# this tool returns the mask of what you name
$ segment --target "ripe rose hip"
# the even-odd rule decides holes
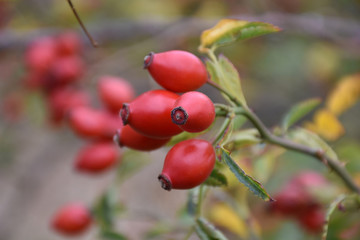
[[[67,235],[75,235],[79,234],[83,232],[90,226],[92,219],[90,212],[86,207],[81,204],[76,203],[72,203],[65,206],[58,210],[53,218],[52,225],[53,229],[60,233]]]
[[[189,52],[176,50],[169,51],[160,53],[151,53],[146,56],[144,60],[144,68],[148,69],[149,72],[155,81],[160,85],[166,89],[175,92],[184,92],[196,90],[206,83],[208,77],[206,69],[204,65],[200,59],[191,53]]]
[[[84,65],[83,61],[80,57],[76,56],[65,56],[55,60],[52,65],[50,70],[51,72],[51,76],[53,77],[55,81],[55,85],[62,85],[71,83],[80,79],[84,72]]]
[[[57,45],[57,51],[58,55],[62,56],[66,56],[78,54],[81,52],[82,48],[82,43],[80,38],[79,35],[74,32],[65,32],[56,37]]]
[[[175,124],[171,121],[170,113],[175,102],[175,101],[179,96],[172,92],[164,90],[152,90],[142,94],[128,104],[124,104],[120,112],[120,115],[123,121],[124,125],[128,124],[135,130],[142,134],[152,138],[169,138],[183,131]]]
[[[125,146],[126,147],[137,150],[142,151],[149,151],[157,149],[161,147],[167,143],[170,139],[170,138],[159,139],[151,138],[141,134],[134,130],[128,125],[125,126],[117,130],[117,132],[114,137],[114,141],[121,147]]]
[[[68,118],[68,122],[72,130],[79,136],[87,138],[100,138],[104,137],[104,133],[107,128],[107,121],[105,117],[103,112],[93,109],[89,107],[82,106],[78,107],[72,109],[69,113]]]
[[[116,146],[112,141],[105,141],[103,142],[95,142],[81,149],[77,156],[76,161],[76,168],[80,171],[95,173],[101,172],[107,169],[112,167],[116,162],[120,155]]]
[[[325,223],[325,214],[324,212],[319,205],[316,205],[311,207],[305,211],[303,213],[299,218],[298,220],[300,224],[303,228],[309,232],[314,233],[320,233],[322,230]]]
[[[100,97],[102,101],[106,106],[109,110],[117,114],[121,108],[123,103],[129,102],[133,100],[135,96],[134,90],[130,83],[123,79],[119,77],[111,76],[104,76],[99,79],[98,86],[98,90]]]
[[[192,91],[185,93],[181,96],[175,101],[174,108],[171,112],[172,121],[185,131],[190,132],[199,132],[204,130],[208,128],[213,122],[215,118],[215,110],[214,105],[210,99],[204,93]]]
[[[57,57],[56,48],[56,43],[54,39],[49,37],[44,37],[36,40],[32,43],[29,46],[26,51],[25,56],[25,62],[30,71],[36,72],[39,73],[43,73],[49,70],[50,67]]]
[[[162,188],[169,191],[172,189],[189,189],[199,185],[207,179],[214,167],[215,163],[215,152],[211,144],[205,140],[195,139],[190,139],[178,143],[170,150],[166,156],[162,172],[158,177],[158,178],[161,183]]]
[[[73,108],[81,106],[88,106],[90,103],[90,98],[86,92],[77,89],[66,87],[58,87],[48,95],[48,102],[50,114],[51,121],[54,123],[60,123],[68,113]]]

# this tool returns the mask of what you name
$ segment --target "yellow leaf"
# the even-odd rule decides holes
[[[210,220],[215,224],[221,227],[223,227],[232,232],[236,234],[240,237],[245,239],[247,238],[249,233],[248,234],[247,226],[243,219],[242,219],[227,205],[223,203],[218,203],[211,208],[210,215]]]
[[[202,32],[200,40],[201,42],[199,50],[205,53],[207,48],[210,48],[232,43],[238,40],[244,40],[270,33],[280,31],[280,28],[268,23],[260,22],[250,22],[241,20],[233,19],[222,19],[213,27],[209,29]]]
[[[356,103],[360,96],[360,74],[356,74],[348,76],[342,78],[336,88],[330,94],[326,101],[326,105],[329,110],[334,114],[338,116],[342,114],[345,111]]]
[[[201,45],[205,47],[211,45],[215,42],[221,37],[228,32],[232,31],[232,30],[245,25],[249,22],[245,21],[241,21],[233,19],[221,19],[214,27],[204,31],[203,32],[201,36]]]
[[[318,134],[324,138],[331,141],[331,140],[335,140],[337,139],[344,134],[345,131],[343,126],[342,125],[333,113],[326,109],[320,109],[315,113],[314,117],[313,122],[306,122],[305,125],[306,128]]]

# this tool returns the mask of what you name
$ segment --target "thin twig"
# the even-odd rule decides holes
[[[81,27],[90,41],[93,47],[98,47],[98,43],[95,41],[87,30],[85,26],[81,20],[78,14],[71,1],[72,0],[67,0],[67,1],[69,4],[75,16]]]

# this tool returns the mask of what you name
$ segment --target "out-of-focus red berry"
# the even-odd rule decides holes
[[[83,46],[80,38],[79,35],[74,32],[68,31],[70,32],[65,32],[56,37],[57,43],[57,53],[61,56],[66,56],[79,54],[82,50]]]
[[[56,59],[57,58],[57,54],[56,43],[54,39],[50,37],[44,37],[42,38],[37,39],[32,43],[30,44],[26,51],[25,56],[25,62],[30,71],[33,71],[39,73],[43,73],[49,70],[50,67]]]
[[[84,72],[84,65],[83,61],[80,57],[76,56],[66,56],[57,59],[53,63],[50,70],[50,73],[54,80],[55,85],[62,85],[72,83],[80,79],[82,76]]]
[[[81,204],[77,203],[73,203],[65,206],[58,210],[53,218],[52,225],[53,229],[62,234],[69,235],[77,235],[83,232],[90,226],[92,219],[90,212],[86,207]]]
[[[317,205],[316,205],[312,207],[303,212],[303,213],[298,219],[299,222],[302,227],[309,232],[314,233],[319,233],[323,230],[322,229],[325,222],[325,214],[321,207]]]
[[[130,102],[135,98],[135,92],[131,84],[124,79],[119,77],[111,76],[104,76],[99,79],[98,86],[98,92],[100,97],[102,101],[110,111],[118,114],[121,108],[123,103]]]
[[[107,141],[103,142],[95,142],[81,149],[76,159],[76,168],[81,171],[92,173],[96,173],[101,172],[112,167],[117,161],[120,155],[116,146],[112,141]]]
[[[50,118],[53,123],[60,123],[68,113],[73,108],[81,106],[88,106],[90,103],[90,99],[89,95],[85,92],[80,90],[68,87],[59,87],[50,93],[48,97],[48,105],[50,114]]]

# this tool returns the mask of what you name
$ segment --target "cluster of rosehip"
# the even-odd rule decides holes
[[[25,53],[25,63],[27,70],[24,82],[28,89],[34,89],[42,91],[45,97],[45,102],[47,104],[51,122],[55,124],[59,124],[63,121],[65,114],[70,107],[82,105],[87,105],[89,101],[89,97],[84,92],[79,90],[77,84],[84,72],[84,62],[81,56],[83,46],[78,36],[75,33],[67,32],[54,37],[43,37],[37,39],[29,45]]]
[[[303,228],[310,232],[315,233],[321,232],[325,221],[325,214],[321,204],[311,193],[325,187],[328,183],[323,176],[315,172],[310,171],[306,171],[300,173],[290,180],[287,184],[275,197],[276,201],[272,203],[270,208],[272,212],[280,214],[281,216],[294,218]]]
[[[133,99],[131,89],[122,81],[113,77],[104,77],[99,80],[98,91],[103,102],[107,107],[109,114],[83,106],[72,108],[68,116],[68,120],[71,127],[79,136],[97,140],[93,144],[103,143],[103,147],[88,147],[83,149],[77,157],[77,164],[78,169],[94,172],[102,171],[113,165],[116,158],[114,147],[110,140],[115,131],[114,140],[120,146],[142,151],[149,151],[157,149],[163,146],[174,136],[184,131],[191,132],[200,132],[206,130],[213,122],[215,118],[215,108],[211,100],[203,93],[194,91],[206,83],[208,76],[206,69],[201,60],[191,53],[183,51],[170,51],[156,54],[152,53],[145,57],[144,65],[155,81],[165,89],[150,90]],[[188,189],[200,185],[209,176],[215,165],[215,152],[211,142],[199,139],[190,139],[175,144],[166,155],[162,172],[158,177],[163,188],[167,190],[176,189]],[[78,204],[70,204],[59,210],[54,218],[53,225],[57,231],[68,234],[76,234],[82,232],[90,225],[91,215],[86,208]],[[118,117],[119,109],[121,118]]]

